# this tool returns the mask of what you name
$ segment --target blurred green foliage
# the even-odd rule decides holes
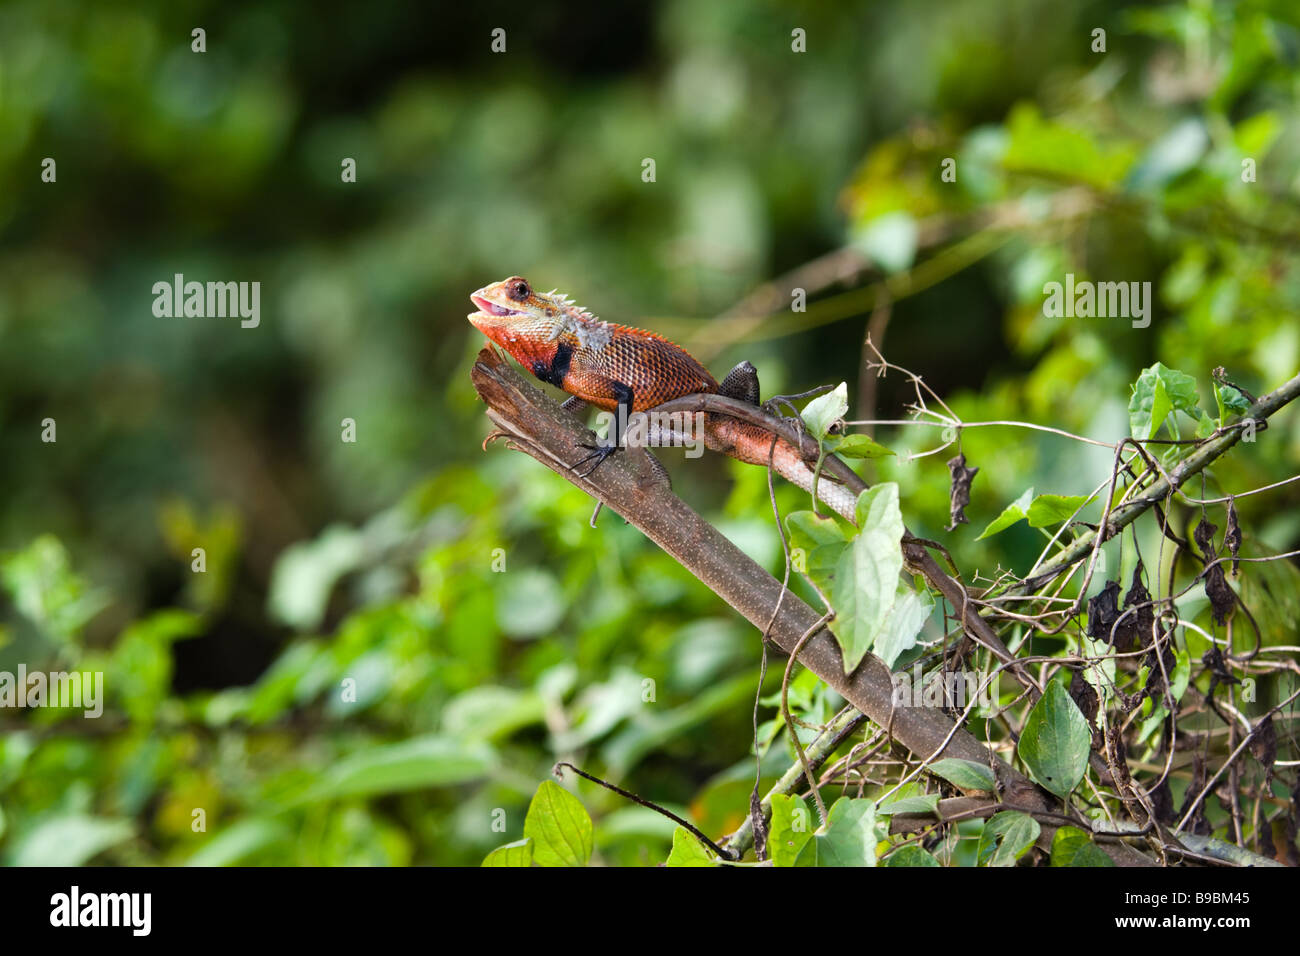
[[[1111,441],[1128,434],[1130,385],[1154,361],[1195,376],[1201,408],[1214,417],[1213,366],[1259,395],[1300,367],[1299,166],[1300,15],[1288,0],[1133,5],[1047,0],[902,4],[668,0],[629,12],[608,4],[355,7],[288,0],[244,9],[206,3],[116,5],[20,0],[0,6],[0,576],[0,668],[102,670],[108,701],[97,721],[60,708],[0,712],[0,861],[22,863],[476,864],[493,848],[525,837],[528,803],[556,759],[570,759],[673,808],[716,837],[742,822],[753,780],[751,721],[759,648],[755,633],[699,583],[610,513],[589,529],[590,499],[523,456],[478,446],[487,429],[467,373],[481,340],[463,319],[472,289],[515,272],[564,290],[599,315],[706,343],[711,366],[754,360],[768,393],[860,379],[863,326],[887,304],[886,357],[921,375],[964,421],[1025,420]],[[960,439],[977,477],[967,526],[948,536],[948,475],[931,429],[879,428],[874,434],[898,454],[864,462],[865,476],[899,483],[903,515],[917,535],[942,539],[969,573],[1028,568],[1046,540],[1024,522],[978,542],[975,535],[1026,491],[1086,496],[1110,473],[1111,451],[1027,432],[975,427]],[[775,573],[783,566],[763,470],[709,459],[674,469],[678,491]],[[841,246],[859,250],[885,284],[820,289],[806,312],[775,315],[729,338],[708,321],[767,279]],[[697,856],[668,820],[583,783],[598,860],[631,866]],[[1153,323],[1045,317],[1042,286],[1065,276],[1153,282]],[[174,276],[262,283],[262,323],[153,316],[151,287]],[[1214,467],[1206,497],[1254,488],[1297,473],[1300,420],[1293,412]],[[1296,484],[1238,501],[1248,554],[1280,553],[1300,543]],[[1300,619],[1295,566],[1255,565],[1240,586],[1271,642],[1294,638]],[[760,711],[765,782],[787,769],[793,754],[767,695]],[[838,701],[805,673],[791,687],[791,704],[811,722],[829,717]],[[898,420],[915,395],[893,374],[863,415]],[[974,861],[982,830],[963,825],[951,858]],[[1185,618],[1209,621],[1199,590],[1179,603]],[[1008,820],[993,854],[1020,849]],[[490,52],[492,28],[507,29],[507,53]],[[792,28],[807,30],[808,53],[791,52]],[[805,497],[780,487],[782,508],[805,507]],[[207,53],[190,51],[193,28],[206,29]],[[357,182],[340,180],[342,158],[356,159]],[[57,160],[57,182],[41,182],[43,158]],[[642,158],[656,159],[656,182],[641,182]],[[339,440],[344,418],[356,421],[357,442]],[[57,422],[57,443],[40,440],[45,418]]]

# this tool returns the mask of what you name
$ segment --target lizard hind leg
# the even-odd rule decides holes
[[[728,397],[740,400],[752,405],[758,405],[760,398],[759,380],[756,368],[749,361],[741,361],[726,376],[719,385],[719,394]]]

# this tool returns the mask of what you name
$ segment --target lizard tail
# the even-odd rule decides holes
[[[796,448],[782,439],[778,439],[772,448],[773,435],[761,427],[734,419],[719,417],[709,423],[705,433],[707,447],[747,463],[767,466],[770,458],[774,470],[792,484],[811,493],[816,483],[816,495],[825,504],[850,523],[856,524],[856,495],[844,485],[832,479],[824,472],[814,480],[814,467],[804,460]]]

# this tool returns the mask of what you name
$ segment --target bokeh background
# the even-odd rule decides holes
[[[689,813],[715,836],[741,821],[752,779],[750,721],[759,646],[751,627],[613,514],[588,528],[589,499],[524,456],[479,445],[488,428],[467,373],[482,340],[465,321],[471,290],[514,273],[566,292],[604,318],[668,332],[721,373],[742,358],[759,366],[766,394],[847,381],[855,417],[903,418],[912,395],[902,378],[862,376],[862,342],[869,323],[891,362],[917,372],[966,420],[1023,419],[1113,441],[1127,433],[1129,383],[1154,360],[1196,376],[1213,415],[1212,367],[1259,394],[1294,374],[1299,363],[1300,13],[1289,0],[1140,4],[1038,0],[883,3],[664,0],[652,3],[123,3],[9,0],[0,17],[0,668],[103,670],[108,703],[97,721],[61,710],[0,710],[0,859],[7,863],[471,864],[521,831],[527,799],[561,756]],[[915,533],[944,540],[968,575],[1029,567],[1045,540],[1024,526],[976,543],[977,532],[1025,489],[1085,494],[1107,475],[1111,452],[1018,431],[974,429],[962,441],[976,478],[969,525],[948,535],[948,454],[868,464],[867,478],[897,480]],[[774,570],[782,565],[762,470],[708,458],[688,465],[669,457],[678,492]],[[1102,281],[1152,281],[1153,323],[1044,317],[1042,286],[1069,273]],[[178,272],[193,280],[261,281],[261,323],[154,316],[152,286]],[[665,858],[672,824],[584,784],[603,862],[645,865]],[[1292,413],[1213,470],[1206,493],[1246,490],[1300,471],[1300,420]],[[1294,484],[1239,502],[1249,553],[1300,546],[1300,492]],[[1294,642],[1300,606],[1295,566],[1272,561],[1241,585],[1271,640]],[[806,314],[761,296],[765,281],[820,260]],[[875,436],[901,452],[933,449],[935,434],[882,426]],[[811,713],[834,706],[805,676],[794,689]],[[773,774],[789,764],[788,744],[776,743],[763,759]],[[642,678],[656,680],[656,704],[642,703]],[[342,182],[342,159],[356,159],[356,183]],[[206,30],[206,53],[191,51],[193,28]],[[793,29],[806,30],[807,52],[791,51]]]

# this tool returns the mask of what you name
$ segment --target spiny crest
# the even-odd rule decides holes
[[[567,310],[571,310],[580,316],[588,318],[594,318],[588,310],[576,304],[571,297],[564,293],[560,293],[556,290],[552,290],[548,295],[561,307]]]
[[[587,310],[575,304],[569,296],[562,294],[555,294],[555,300],[560,305],[564,331],[572,332],[578,339],[580,347],[588,349],[598,349],[608,344],[611,338],[613,330],[612,326],[596,317]]]

